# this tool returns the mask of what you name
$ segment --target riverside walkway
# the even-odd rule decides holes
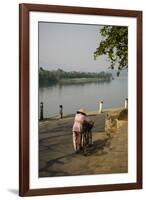
[[[88,175],[97,174],[120,173],[126,173],[128,169],[127,162],[128,157],[127,152],[127,121],[123,121],[120,129],[117,129],[112,138],[107,136],[105,132],[105,113],[101,113],[101,114],[90,116],[95,122],[93,130],[93,145],[89,149],[88,154],[89,155],[85,157],[82,153],[75,154],[73,150],[72,139],[72,128],[74,117],[66,117],[62,119],[47,120],[39,123],[39,177],[69,176],[74,175]]]

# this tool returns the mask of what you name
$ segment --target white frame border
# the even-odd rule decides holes
[[[30,69],[30,78],[29,76],[30,84],[30,95],[29,93],[30,101],[30,111],[29,120],[30,127],[29,132],[30,150],[30,154],[29,158],[30,162],[30,173],[29,171],[30,179],[30,189],[44,188],[65,187],[74,186],[97,185],[111,184],[126,183],[136,183],[136,162],[137,158],[136,151],[136,140],[137,142],[136,132],[137,122],[136,117],[137,113],[136,112],[137,108],[136,99],[136,87],[137,83],[136,76],[137,75],[136,68],[136,62],[137,64],[136,55],[136,18],[122,17],[114,17],[106,16],[69,14],[52,13],[30,12]],[[127,74],[132,74],[132,76],[128,76],[128,98],[129,108],[128,119],[129,117],[128,126],[128,173],[116,174],[92,175],[80,176],[76,176],[47,178],[38,178],[38,21],[74,23],[83,24],[113,25],[128,26],[128,69],[129,73]]]

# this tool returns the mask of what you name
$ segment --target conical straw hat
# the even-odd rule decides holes
[[[82,108],[78,110],[77,113],[81,113],[85,115],[86,115],[86,113],[84,109]]]

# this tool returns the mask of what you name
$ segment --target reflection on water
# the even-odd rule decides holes
[[[56,115],[59,113],[59,105],[62,104],[64,109],[64,114],[69,114],[74,113],[81,107],[82,107],[88,111],[90,111],[97,110],[98,106],[98,102],[103,99],[103,107],[105,108],[120,107],[124,105],[124,101],[128,94],[127,78],[125,78],[121,77],[111,81],[112,82],[101,82],[73,84],[59,85],[60,84],[50,86],[48,87],[39,88],[39,105],[41,101],[44,103],[44,117],[48,117]]]

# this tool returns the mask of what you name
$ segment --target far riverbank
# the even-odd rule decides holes
[[[65,71],[61,69],[60,69],[49,71],[42,68],[40,68],[39,73],[39,87],[55,85],[56,84],[80,84],[94,82],[98,82],[111,81],[112,79],[113,78],[111,73],[105,72],[104,71],[102,72],[96,73],[98,72],[88,72],[70,71]]]

